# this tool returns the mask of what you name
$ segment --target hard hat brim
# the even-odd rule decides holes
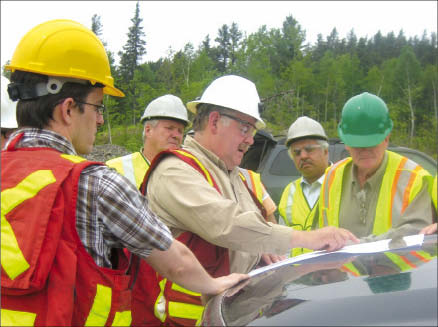
[[[378,133],[380,134],[359,135],[345,134],[341,132],[343,131],[338,130],[339,135],[340,139],[344,142],[344,144],[350,147],[357,148],[362,148],[373,147],[378,145],[383,142],[386,137],[390,132],[389,128],[384,134]]]
[[[194,114],[198,113],[197,112],[197,108],[198,104],[209,104],[213,105],[218,106],[218,105],[211,103],[200,101],[191,101],[186,104],[187,109]],[[258,118],[248,114],[248,116],[250,116],[256,119],[256,121],[255,125],[258,130],[264,129],[266,127],[266,123],[260,118]],[[229,110],[234,111],[241,112],[241,111],[234,109],[226,107],[223,107]]]

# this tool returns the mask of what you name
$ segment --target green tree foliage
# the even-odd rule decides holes
[[[137,1],[134,16],[131,20],[132,24],[127,35],[128,39],[126,43],[123,47],[123,51],[119,51],[120,61],[120,65],[118,71],[119,80],[121,85],[127,96],[119,101],[120,108],[126,113],[130,112],[130,115],[125,115],[125,121],[127,122],[131,121],[134,126],[138,118],[139,106],[138,100],[139,86],[136,79],[134,78],[136,69],[140,63],[143,55],[146,54],[146,41],[144,40],[145,34],[141,25],[143,20],[140,16],[139,2]]]
[[[146,51],[138,4],[128,35],[128,42],[119,54],[121,59],[116,71],[116,85],[126,93],[126,99],[112,99],[110,105],[117,109],[108,113],[113,124],[128,124],[123,131],[138,121],[146,105],[156,97],[169,93],[180,97],[185,103],[201,96],[204,89],[214,79],[225,74],[237,74],[253,81],[265,106],[262,116],[272,134],[285,134],[290,125],[298,116],[305,115],[321,121],[329,137],[337,137],[337,127],[343,105],[350,97],[365,91],[378,95],[386,102],[395,125],[391,138],[392,143],[417,148],[437,158],[438,107],[437,38],[435,32],[407,39],[402,31],[383,34],[378,30],[371,36],[357,36],[353,29],[344,37],[340,36],[335,26],[327,36],[319,34],[315,44],[306,44],[306,30],[290,15],[285,18],[280,28],[269,28],[264,24],[257,31],[248,35],[240,30],[236,21],[229,26],[223,23],[214,37],[206,36],[197,49],[189,42],[180,50],[169,49],[167,56],[156,61],[140,64],[141,57]],[[96,16],[96,32],[99,32],[99,21]]]

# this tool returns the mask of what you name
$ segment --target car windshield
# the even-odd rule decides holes
[[[252,271],[250,280],[242,283],[218,296],[209,302],[204,315],[204,324],[233,326],[326,325],[398,325],[402,322],[413,325],[437,325],[437,235],[413,235],[406,237],[348,246],[336,252],[314,251],[285,261]],[[215,321],[215,307],[219,313]]]

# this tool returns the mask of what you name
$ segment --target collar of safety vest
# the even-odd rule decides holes
[[[192,152],[196,157],[198,152],[200,155],[205,157],[218,167],[231,175],[234,171],[238,174],[238,168],[236,167],[230,172],[227,167],[224,161],[223,161],[215,154],[209,150],[205,148],[192,137],[189,135],[187,135],[184,141],[183,148],[191,152]]]

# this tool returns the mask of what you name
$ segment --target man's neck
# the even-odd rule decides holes
[[[148,161],[151,162],[154,158],[159,152],[154,149],[152,149],[149,147],[145,146],[143,149],[143,154]]]

